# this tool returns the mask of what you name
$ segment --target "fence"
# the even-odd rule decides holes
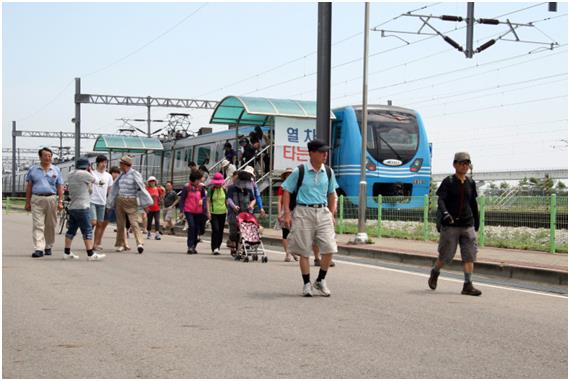
[[[517,196],[511,199],[508,204],[504,204],[496,197],[479,196],[478,201],[480,213],[480,226],[478,234],[479,246],[486,246],[554,252],[568,252],[568,197],[553,195],[549,197]],[[381,208],[366,208],[367,232],[370,237],[385,237],[437,241],[439,237],[436,226],[437,197],[431,198],[427,196],[409,199],[411,205],[421,205],[415,208],[401,208],[400,198],[378,196],[376,199],[368,198],[368,205],[379,204]],[[358,229],[358,197],[349,197],[339,196],[337,209],[336,230],[338,234],[355,234]],[[260,218],[260,223],[265,227],[274,227],[277,219],[276,197],[274,197],[271,210],[271,222],[268,215]],[[264,198],[265,211],[269,213],[268,198]]]
[[[478,201],[480,213],[479,246],[486,246],[568,253],[568,197],[552,195],[548,197],[520,196],[512,198],[507,205],[497,197],[479,196]],[[438,241],[439,235],[436,229],[435,216],[437,205],[437,197],[431,198],[427,196],[409,200],[422,207],[412,208],[401,208],[399,203],[402,199],[378,196],[374,199],[369,198],[369,205],[377,203],[381,208],[366,208],[367,232],[370,237],[387,237]],[[358,198],[340,196],[338,200],[336,230],[339,234],[356,234],[358,226]],[[269,208],[268,197],[263,198],[267,215],[259,218],[260,223],[265,227],[273,228],[277,221],[277,198],[275,195]],[[24,211],[25,199],[9,197],[3,200],[2,206],[6,213],[16,210]]]

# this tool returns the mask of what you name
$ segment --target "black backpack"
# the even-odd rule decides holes
[[[296,200],[298,193],[300,187],[301,187],[304,177],[304,164],[300,164],[298,167],[299,171],[299,174],[297,182],[297,186],[295,192],[291,193],[290,196],[289,206],[290,212],[294,210],[297,204]],[[331,179],[332,175],[332,171],[330,167],[326,165],[325,166],[326,171],[327,175],[329,184]]]

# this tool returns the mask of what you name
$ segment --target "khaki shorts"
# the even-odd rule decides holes
[[[332,214],[327,207],[320,208],[297,206],[293,214],[292,226],[288,236],[289,252],[307,257],[312,256],[312,246],[314,242],[319,248],[321,254],[333,254],[338,252],[337,247]]]
[[[164,221],[173,221],[173,219],[175,223],[176,217],[176,211],[175,209],[167,208],[164,217]]]
[[[438,258],[445,263],[450,263],[455,255],[458,244],[460,247],[462,262],[475,262],[478,250],[475,230],[473,226],[467,227],[462,227],[442,226],[440,236],[438,248],[439,256]]]

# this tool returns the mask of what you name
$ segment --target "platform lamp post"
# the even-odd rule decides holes
[[[353,243],[360,244],[368,243],[368,236],[366,228],[367,187],[366,176],[366,169],[367,137],[367,110],[368,76],[368,47],[369,25],[369,10],[370,4],[366,1],[365,6],[364,35],[363,71],[363,91],[361,129],[362,142],[361,149],[361,164],[359,198],[359,212],[358,231]]]

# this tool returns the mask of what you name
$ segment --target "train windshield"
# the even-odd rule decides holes
[[[380,163],[391,165],[402,165],[412,160],[417,151],[419,142],[419,131],[416,118],[413,114],[389,110],[368,110],[367,148],[369,153]],[[362,110],[355,110],[359,125],[361,125]]]

